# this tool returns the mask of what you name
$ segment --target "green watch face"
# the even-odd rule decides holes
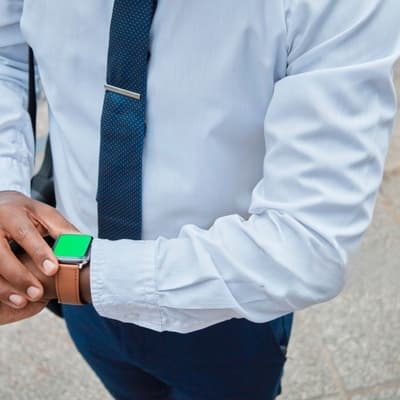
[[[89,256],[90,248],[91,243],[93,238],[89,235],[79,234],[61,234],[57,239],[53,247],[54,255],[62,262],[70,262],[70,263],[83,261],[87,261]]]

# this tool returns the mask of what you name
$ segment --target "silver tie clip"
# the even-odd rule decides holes
[[[138,100],[142,99],[141,98],[141,95],[138,93],[124,89],[123,89],[107,84],[104,85],[105,90],[109,91],[125,96]]]

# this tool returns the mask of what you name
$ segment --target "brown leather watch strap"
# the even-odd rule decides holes
[[[80,287],[79,283],[80,273],[80,269],[79,265],[75,264],[59,264],[59,270],[55,277],[55,283],[57,296],[59,303],[65,304],[80,305],[82,304],[80,297]]]

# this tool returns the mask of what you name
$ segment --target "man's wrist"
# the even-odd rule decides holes
[[[80,271],[79,284],[80,295],[82,303],[90,304],[92,301],[91,297],[90,284],[90,264],[86,264]]]

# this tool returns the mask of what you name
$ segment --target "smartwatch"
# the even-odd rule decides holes
[[[89,263],[90,259],[90,252],[93,236],[82,234],[61,234],[57,239],[53,247],[53,251],[59,263],[59,269],[55,277],[55,284],[58,301],[59,303],[77,305],[83,304],[80,295],[80,272],[83,267]]]

